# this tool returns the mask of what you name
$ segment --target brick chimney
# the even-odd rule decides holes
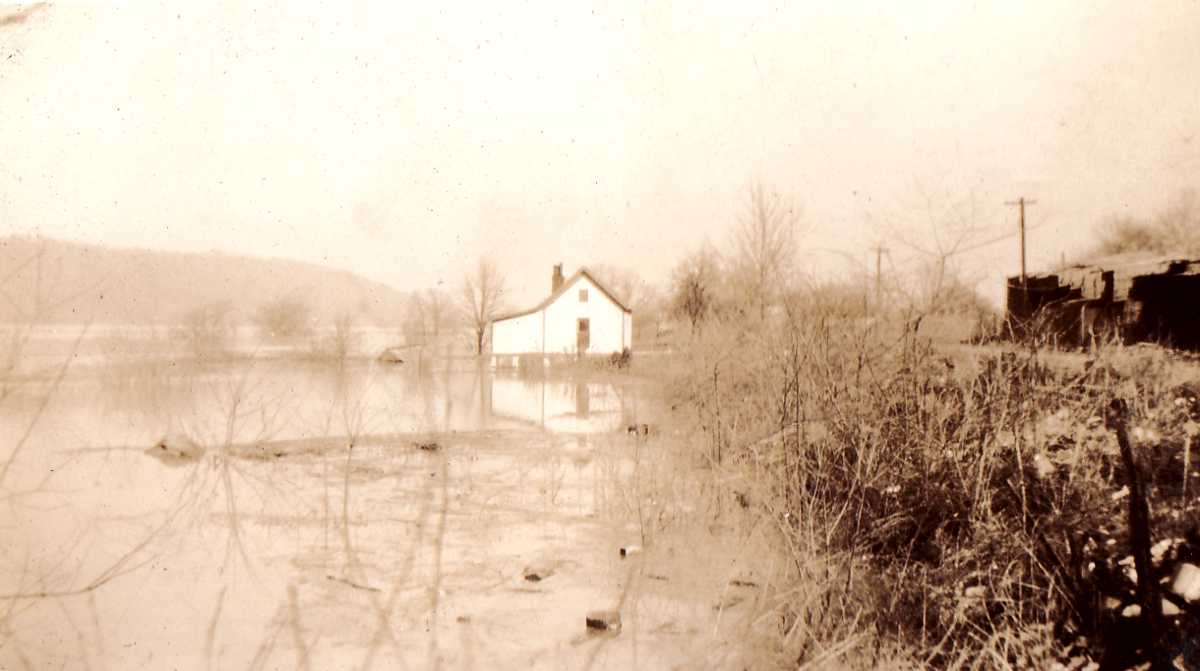
[[[560,263],[553,266],[552,285],[552,293],[558,291],[562,286],[564,282],[564,278],[562,270],[562,264]]]

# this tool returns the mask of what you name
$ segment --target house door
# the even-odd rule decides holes
[[[590,345],[590,328],[589,319],[585,318],[578,319],[577,342],[577,353],[581,354],[586,352]]]

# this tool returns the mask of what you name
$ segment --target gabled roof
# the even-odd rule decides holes
[[[546,308],[561,296],[568,291],[572,284],[580,277],[585,277],[608,298],[624,312],[631,313],[633,312],[593,275],[585,267],[581,268],[563,282],[559,289],[537,305],[529,309],[499,316],[493,319],[492,323],[524,316],[538,312]]]

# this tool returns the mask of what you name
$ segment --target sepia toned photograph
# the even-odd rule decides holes
[[[905,670],[1190,671],[1200,665],[1200,1],[818,2],[406,2],[0,1],[0,670]]]

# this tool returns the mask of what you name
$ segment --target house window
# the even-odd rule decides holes
[[[579,302],[588,302],[588,289],[579,289]]]

